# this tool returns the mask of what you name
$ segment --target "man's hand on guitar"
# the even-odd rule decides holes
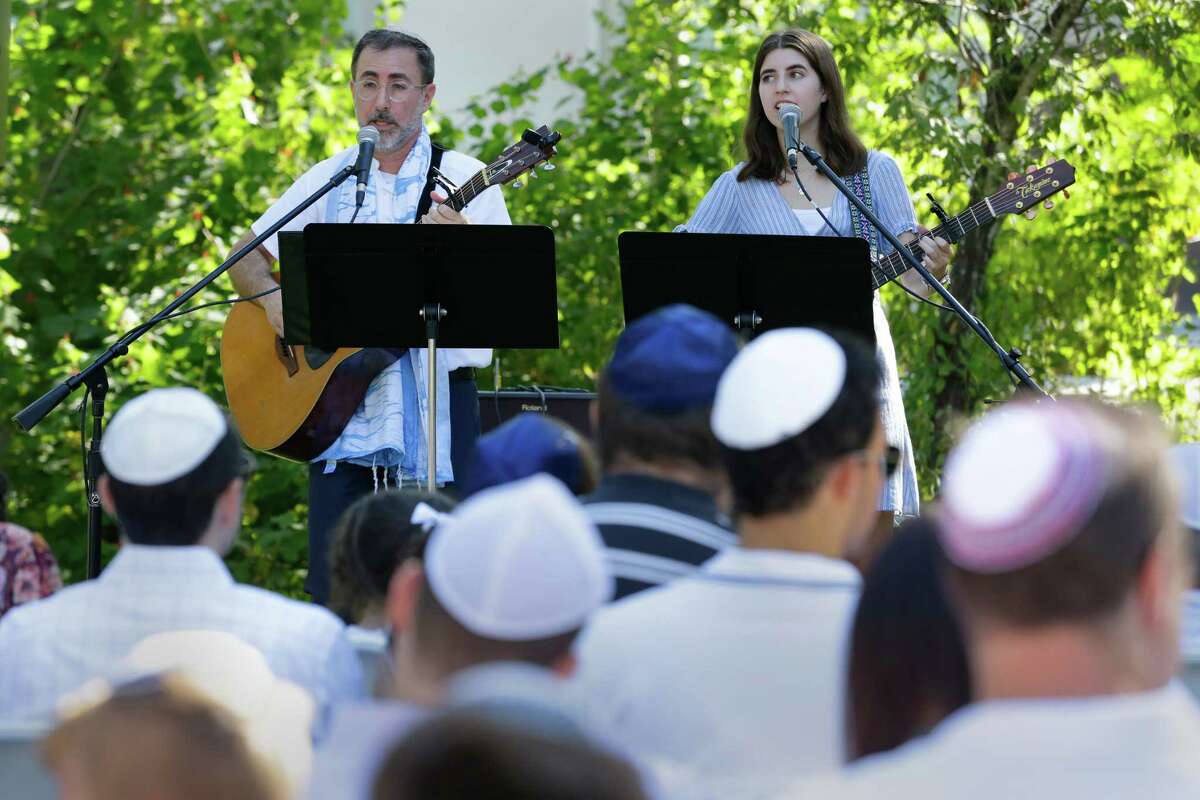
[[[427,214],[421,220],[421,224],[470,224],[469,218],[450,207],[443,204],[448,197],[437,191],[433,191],[431,196],[435,204]]]
[[[267,319],[278,335],[282,338],[284,330],[281,295],[279,292],[274,292],[261,298],[257,301],[263,309],[266,315]]]

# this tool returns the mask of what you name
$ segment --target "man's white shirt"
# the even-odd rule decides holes
[[[330,180],[347,158],[352,164],[358,149],[357,144],[317,164],[305,173],[252,224],[251,228],[258,235]],[[463,210],[473,224],[508,225],[511,221],[499,186],[492,186],[477,195]],[[446,149],[439,170],[456,185],[461,187],[484,166],[483,162],[459,152]],[[394,194],[393,187],[395,176],[379,171],[379,161],[373,159],[368,183],[375,193],[379,219],[390,220],[393,215]],[[444,362],[448,372],[465,366],[483,367],[491,363],[491,349],[439,348],[439,360]],[[326,198],[322,198],[282,228],[286,231],[301,231],[309,223],[335,222],[329,216]],[[278,236],[270,236],[262,246],[278,260]]]
[[[319,707],[336,699],[362,696],[362,675],[357,657],[346,639],[342,623],[326,609],[235,582],[223,562],[213,551],[203,548],[125,545],[97,579],[75,584],[43,600],[18,607],[0,619],[0,720],[47,720],[53,717],[59,699],[93,677],[112,677],[121,661],[138,642],[155,633],[186,630],[214,630],[234,634],[262,652],[275,675],[290,680],[311,692]]]
[[[821,772],[836,768],[843,761],[843,713],[845,649],[861,585],[858,571],[846,562],[811,554],[732,547],[714,557],[690,576],[638,594],[600,611],[586,629],[579,645],[577,690],[594,699],[607,734],[650,761],[663,760],[695,773],[698,784],[751,775],[760,786],[783,785],[800,772]]]
[[[926,736],[893,751],[862,760],[838,777],[798,783],[779,798],[822,798],[826,800],[876,800],[881,797],[932,800],[1014,800],[1018,798],[1063,798],[1067,800],[1181,800],[1200,797],[1200,710],[1184,688],[1175,684],[1147,693],[1068,699],[1018,699],[975,703],[957,711]]]

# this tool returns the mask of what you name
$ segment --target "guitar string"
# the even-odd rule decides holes
[[[487,171],[494,168],[496,164],[501,163],[499,159],[477,173],[455,192],[448,197],[446,203],[453,206],[457,212],[462,210],[474,197],[494,184],[488,182],[484,176]],[[467,195],[469,190],[470,196],[463,201],[463,197]]]
[[[983,200],[969,206],[967,210],[954,217],[930,231],[930,235],[935,237],[946,232],[949,223],[957,223],[960,228],[960,239],[970,232],[999,218],[1002,214],[994,214],[987,203],[991,202],[1004,205],[1018,193],[1019,184],[1014,184],[1013,189],[1005,188]],[[882,276],[881,285],[897,278],[910,268],[899,254],[895,250],[874,264],[872,270],[877,280]],[[908,243],[909,252],[916,256],[924,255],[917,242]],[[1041,198],[1037,198],[1031,208],[1067,187],[1061,186]],[[969,211],[973,220],[967,221],[963,220]],[[986,214],[984,221],[979,221],[979,212]],[[1013,213],[1022,212],[1029,209],[1016,209]],[[891,270],[886,269],[891,265]]]

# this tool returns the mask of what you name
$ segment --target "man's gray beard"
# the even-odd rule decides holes
[[[390,153],[399,150],[403,145],[420,127],[420,120],[415,120],[404,126],[388,131],[380,131],[380,139],[375,148],[376,153]]]

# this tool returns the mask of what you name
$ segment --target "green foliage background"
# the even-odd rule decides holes
[[[916,198],[931,190],[952,213],[998,188],[1006,170],[1066,157],[1079,171],[1072,198],[1034,221],[1006,220],[958,248],[955,287],[1004,344],[1021,346],[1031,369],[1050,391],[1094,390],[1156,404],[1184,436],[1197,434],[1196,397],[1186,387],[1200,375],[1200,356],[1186,345],[1166,288],[1187,272],[1186,239],[1200,231],[1194,197],[1200,174],[1200,119],[1192,107],[1200,92],[1200,3],[1138,0],[985,0],[972,6],[931,1],[777,3],[746,0],[626,0],[622,19],[609,19],[611,52],[561,62],[502,82],[467,109],[472,122],[458,128],[436,110],[430,122],[439,141],[488,159],[538,120],[527,119],[529,100],[557,80],[575,89],[554,125],[565,135],[557,165],[524,192],[505,191],[515,223],[551,224],[557,235],[562,351],[500,353],[507,381],[590,386],[621,326],[615,238],[622,229],[666,230],[685,221],[714,178],[736,161],[753,52],[764,33],[791,23],[814,29],[835,43],[858,131],[869,144],[896,156]],[[254,218],[304,169],[352,141],[355,125],[346,87],[351,39],[342,28],[345,5],[324,0],[14,1],[8,157],[0,176],[0,416],[10,416],[214,267]],[[1011,391],[993,355],[944,316],[889,287],[885,293],[906,385],[906,402],[926,495],[936,492],[938,467],[956,422]],[[49,537],[70,579],[82,578],[86,513],[81,494],[79,417],[66,403],[29,435],[0,425],[0,463],[16,485],[12,516]],[[248,494],[245,530],[229,562],[240,579],[298,594],[305,564],[305,470],[263,457]],[[215,308],[171,322],[142,339],[112,372],[111,410],[149,386],[190,384],[223,401],[218,352],[222,311]]]

